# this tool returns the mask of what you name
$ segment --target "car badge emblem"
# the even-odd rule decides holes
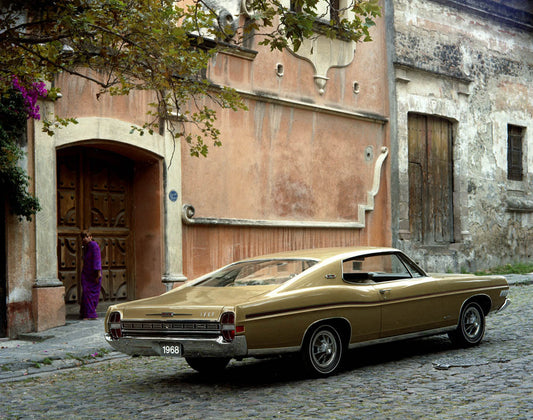
[[[189,313],[182,313],[166,312],[163,312],[159,313],[147,313],[146,316],[153,316],[168,317],[166,318],[177,316],[190,316],[193,314]]]

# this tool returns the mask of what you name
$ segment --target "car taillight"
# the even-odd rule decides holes
[[[120,313],[118,312],[114,312],[110,314],[108,322],[108,328],[110,336],[114,339],[118,339],[122,337],[121,318]]]
[[[235,314],[232,312],[226,312],[221,315],[220,323],[221,325],[221,334],[225,341],[230,342],[235,338]]]

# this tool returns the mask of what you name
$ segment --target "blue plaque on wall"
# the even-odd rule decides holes
[[[178,197],[178,193],[174,190],[171,190],[169,193],[169,199],[173,202],[177,201]]]

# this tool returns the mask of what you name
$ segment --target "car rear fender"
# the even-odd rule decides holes
[[[346,348],[348,345],[350,340],[352,328],[350,322],[346,318],[340,317],[333,317],[315,321],[307,328],[304,334],[300,347],[302,348],[305,342],[315,329],[322,325],[329,325],[334,327],[339,333],[344,347]]]

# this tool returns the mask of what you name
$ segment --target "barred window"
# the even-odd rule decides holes
[[[300,13],[302,10],[302,3],[299,1],[295,0],[291,0],[290,3],[290,10],[295,12]]]
[[[331,0],[330,3],[330,19],[332,23],[333,24],[338,25],[340,22],[340,12],[339,14],[340,8],[340,0]]]
[[[317,20],[325,22],[329,24],[336,25],[340,24],[341,16],[341,9],[340,0],[318,0],[316,6],[317,16]],[[302,12],[302,2],[299,0],[290,0],[290,10],[296,12]]]
[[[521,127],[512,125],[508,125],[508,151],[507,155],[508,165],[508,180],[523,181],[523,135],[524,129]]]

